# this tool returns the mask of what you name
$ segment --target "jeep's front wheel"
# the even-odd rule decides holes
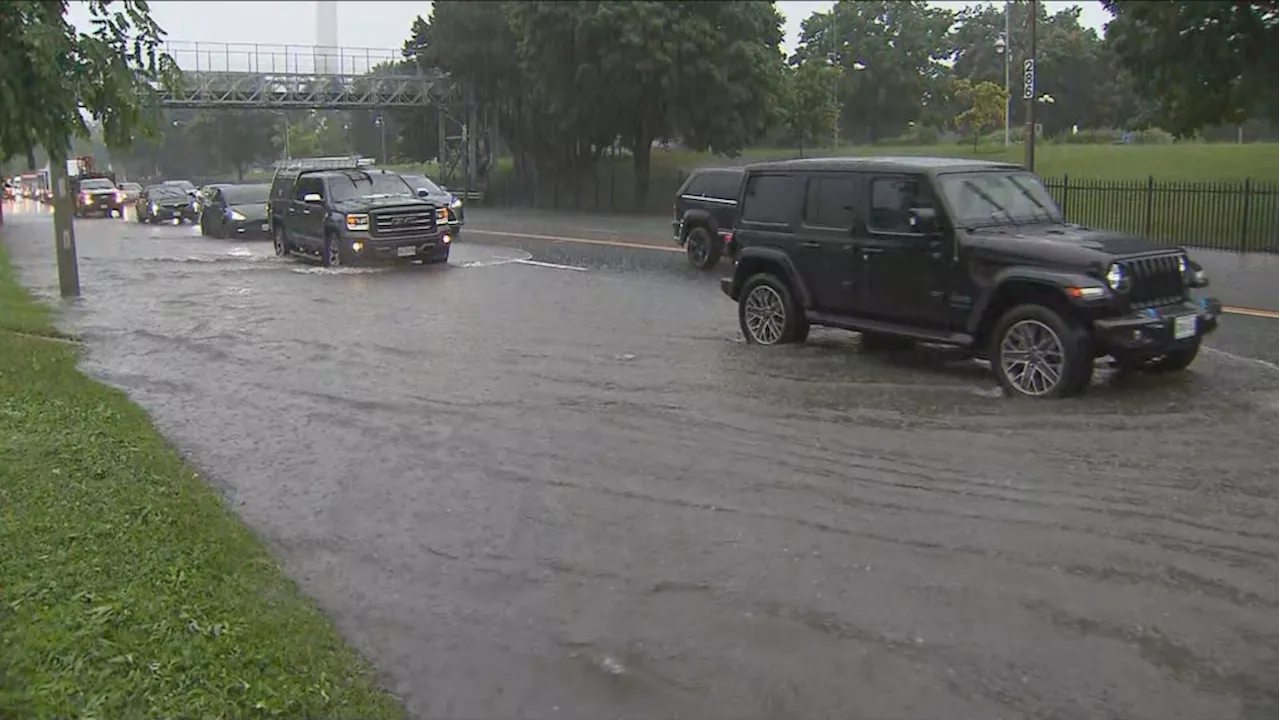
[[[1013,308],[1004,314],[997,323],[992,334],[991,363],[998,380],[1008,393],[1018,396],[1041,398],[1062,398],[1085,391],[1091,378],[1093,356],[1086,331],[1076,322],[1043,305],[1025,304]]]
[[[744,285],[739,296],[739,314],[740,326],[747,342],[766,346],[802,342],[808,335],[809,325],[787,284],[775,275],[768,273],[760,273],[749,278]]]
[[[686,236],[685,245],[687,258],[691,266],[700,270],[709,270],[717,266],[721,258],[722,249],[717,241],[718,237],[713,236],[705,227],[696,226],[689,230]]]

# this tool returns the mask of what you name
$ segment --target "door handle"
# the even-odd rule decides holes
[[[821,247],[820,243],[812,241],[803,241],[799,243],[800,247],[807,248],[815,249]]]
[[[876,254],[879,254],[884,251],[880,248],[862,248],[861,251],[864,256],[868,256]]]

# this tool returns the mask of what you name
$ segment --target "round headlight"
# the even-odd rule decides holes
[[[1111,264],[1105,276],[1105,280],[1110,288],[1115,291],[1119,291],[1126,280],[1126,276],[1122,266],[1118,264]]]
[[[1177,260],[1178,268],[1180,273],[1185,275],[1187,273],[1189,265],[1186,256],[1179,255]]]

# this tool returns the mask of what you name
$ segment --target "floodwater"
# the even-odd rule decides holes
[[[497,236],[466,232],[448,267],[334,271],[272,257],[269,245],[201,239],[192,228],[89,220],[76,223],[85,293],[65,319],[88,343],[87,371],[128,391],[217,486],[353,643],[372,660],[415,717],[679,718],[1097,718],[1179,720],[1275,718],[1277,706],[1277,390],[1275,321],[1230,317],[1191,370],[1182,376],[1117,378],[1100,369],[1088,396],[1060,403],[1006,400],[984,367],[945,351],[862,352],[855,334],[816,330],[805,346],[767,350],[742,344],[733,307],[709,276],[682,269],[680,256],[611,247],[501,241]],[[6,237],[29,283],[42,292],[54,289],[49,219],[6,212]]]

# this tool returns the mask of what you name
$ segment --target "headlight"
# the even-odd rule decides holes
[[[197,210],[197,202],[193,199],[190,204],[190,209],[194,211]]]
[[[348,230],[355,231],[369,230],[369,216],[366,214],[348,214],[346,217],[346,226]]]
[[[449,220],[449,212],[448,208],[436,208],[436,220],[437,224],[447,223]]]
[[[1109,287],[1114,291],[1120,292],[1125,288],[1128,279],[1123,267],[1119,264],[1113,263],[1109,267],[1105,276],[1105,279]]]
[[[242,221],[247,218],[241,213],[237,211],[233,210],[229,210],[229,217],[233,220],[238,221]]]
[[[154,213],[158,212],[159,207],[157,203],[156,202],[152,202],[151,204],[150,202],[150,209],[152,213]]]
[[[462,199],[455,196],[450,204],[450,208],[457,209],[461,208],[463,204]]]
[[[1177,259],[1178,267],[1180,274],[1186,275],[1189,267],[1188,262],[1186,256],[1179,255]]]

